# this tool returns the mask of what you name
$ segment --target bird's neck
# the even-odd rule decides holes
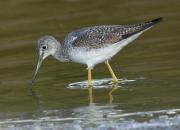
[[[66,52],[66,50],[64,46],[63,46],[59,43],[58,42],[55,54],[54,53],[53,57],[62,62],[65,62],[69,61],[68,56]]]

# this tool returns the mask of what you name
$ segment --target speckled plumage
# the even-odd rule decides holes
[[[67,35],[64,41],[64,45],[70,47],[68,46],[77,47],[85,47],[89,49],[96,49],[107,46],[107,45],[116,43],[120,41],[146,29],[150,27],[159,21],[161,19],[158,19],[144,23],[129,25],[105,25],[90,27],[83,28],[72,32]]]

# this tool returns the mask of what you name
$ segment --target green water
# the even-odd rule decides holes
[[[162,16],[164,21],[146,32],[130,45],[126,47],[111,60],[110,62],[118,78],[137,79],[135,82],[125,84],[114,92],[114,98],[113,103],[117,104],[117,108],[124,110],[126,112],[133,112],[150,111],[166,109],[180,109],[180,36],[180,1],[176,0],[135,0],[133,1],[119,0],[55,0],[51,1],[47,0],[39,0],[35,1],[29,0],[18,0],[14,1],[10,0],[0,1],[0,56],[1,60],[0,65],[0,114],[29,113],[40,112],[44,110],[67,110],[89,105],[88,92],[86,89],[71,89],[67,88],[68,84],[83,81],[87,79],[87,73],[86,66],[72,63],[62,63],[50,57],[44,61],[37,78],[36,84],[32,87],[30,84],[31,78],[34,71],[37,60],[37,53],[36,51],[37,41],[41,36],[49,34],[55,36],[61,43],[67,33],[73,30],[84,27],[89,26],[105,24],[128,24],[141,22],[153,19]],[[94,102],[100,104],[108,104],[108,92],[112,89],[102,89],[93,90]],[[109,78],[110,76],[105,64],[98,64],[93,71],[93,78],[98,79]]]

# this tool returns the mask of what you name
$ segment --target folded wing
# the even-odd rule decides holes
[[[96,49],[104,47],[108,45],[117,43],[118,42],[131,36],[147,29],[151,27],[162,20],[162,18],[158,18],[148,22],[144,23],[128,25],[106,25],[90,27],[80,29],[70,33],[65,39],[64,44],[69,46],[76,47],[85,47],[88,49]]]

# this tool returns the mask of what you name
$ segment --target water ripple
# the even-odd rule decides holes
[[[93,88],[97,89],[104,88],[112,88],[113,86],[113,82],[111,78],[105,78],[103,79],[93,79],[92,84],[93,84]],[[67,86],[67,88],[74,89],[87,89],[87,79],[86,81],[71,83]],[[120,84],[124,84],[132,82],[135,82],[136,80],[137,79],[133,79],[129,80],[131,79],[127,79],[123,78],[125,79],[118,79],[120,83]]]

